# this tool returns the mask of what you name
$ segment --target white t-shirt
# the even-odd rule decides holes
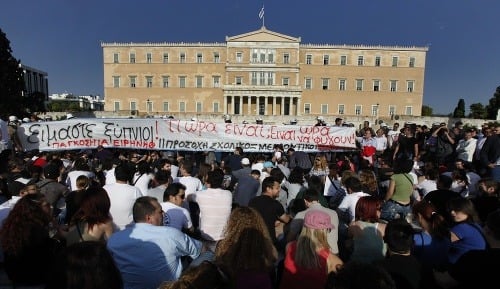
[[[202,191],[197,191],[193,196],[193,201],[197,202],[200,208],[200,230],[203,237],[209,240],[216,241],[223,239],[223,231],[230,216],[232,205],[232,193],[228,190],[217,188],[209,188]]]
[[[142,196],[141,191],[137,188],[128,184],[117,183],[103,186],[107,193],[110,199],[111,206],[110,207],[110,214],[112,217],[114,223],[119,230],[123,230],[125,226],[133,222],[133,214],[132,209],[136,199]]]

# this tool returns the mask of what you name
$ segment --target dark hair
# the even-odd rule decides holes
[[[417,202],[412,205],[412,211],[415,218],[419,215],[429,224],[429,233],[432,237],[436,237],[439,239],[450,239],[450,233],[448,225],[446,219],[438,212],[436,207],[431,203],[425,200],[423,201]]]
[[[336,273],[329,274],[326,287],[324,288],[331,289],[363,289],[367,288],[374,289],[396,289],[396,283],[387,270],[380,266],[370,263],[364,263],[353,261],[345,263]]]
[[[399,218],[397,219],[393,219],[388,222],[386,226],[384,236],[383,238],[389,249],[393,252],[402,254],[410,252],[414,241],[413,239],[414,231],[413,227],[403,218]]]
[[[212,188],[221,188],[224,180],[224,172],[220,169],[216,169],[212,171],[209,171],[207,174],[207,180],[206,182],[211,185],[209,186]]]
[[[263,193],[266,192],[267,188],[272,188],[274,187],[274,183],[278,181],[274,178],[275,177],[270,176],[265,178],[264,179],[262,182],[262,191]]]
[[[115,168],[114,172],[116,180],[121,181],[126,181],[128,182],[130,178],[130,170],[127,165],[120,165]]]
[[[155,212],[156,209],[152,202],[156,201],[157,203],[157,199],[153,197],[147,196],[142,196],[144,197],[139,197],[135,202],[132,209],[133,213],[133,219],[135,223],[141,222],[146,220],[146,216],[151,215]]]
[[[271,168],[270,175],[272,176],[280,183],[282,182],[285,177],[284,173],[282,172],[280,168],[273,168],[272,170]]]
[[[436,181],[437,187],[439,189],[450,189],[452,184],[453,180],[452,178],[446,175],[442,174],[440,174],[437,179],[437,183]]]
[[[292,184],[303,184],[304,182],[304,171],[301,167],[297,166],[290,171],[290,174],[288,178],[288,182]]]
[[[319,201],[319,195],[317,191],[313,189],[307,189],[304,191],[303,198],[303,199],[308,201],[309,202],[315,201]]]
[[[95,224],[104,223],[112,219],[109,212],[110,208],[110,200],[106,190],[100,187],[90,187],[84,192],[81,200],[80,207],[76,213],[72,217],[71,223],[74,224],[80,221],[85,221],[88,225],[89,230],[91,230]]]
[[[358,192],[362,191],[362,185],[360,180],[356,177],[348,177],[344,182],[345,187],[348,189],[349,189],[354,192]]]
[[[55,269],[46,288],[66,288],[79,289],[98,288],[123,289],[123,282],[121,274],[110,253],[107,249],[105,243],[97,241],[85,241],[73,244],[67,247],[63,254],[60,254],[57,260]]]
[[[395,173],[410,173],[413,168],[414,163],[412,160],[403,158],[397,160],[394,167],[395,171]]]
[[[171,183],[165,190],[163,196],[163,201],[166,202],[168,201],[170,196],[176,196],[179,192],[181,190],[186,190],[186,186],[181,183],[175,182],[176,183]]]
[[[448,212],[454,211],[457,212],[461,212],[467,215],[467,219],[463,222],[469,223],[473,223],[477,221],[478,217],[477,212],[474,205],[471,200],[461,197],[457,197],[452,199],[449,199],[446,205]]]
[[[155,180],[158,184],[165,184],[169,182],[171,178],[171,172],[169,171],[162,170],[158,170],[155,174],[154,178]]]

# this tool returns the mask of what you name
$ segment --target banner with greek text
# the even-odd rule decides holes
[[[18,128],[18,134],[24,150],[40,149],[45,151],[94,148],[101,144],[105,147],[141,149],[168,150],[203,151],[209,150],[218,151],[232,151],[237,147],[242,147],[245,152],[272,152],[274,144],[283,144],[286,149],[292,147],[298,150],[307,151],[355,149],[355,129],[350,127],[307,126],[289,125],[270,125],[225,123],[206,121],[184,121],[172,119],[72,119],[61,121],[25,123]]]

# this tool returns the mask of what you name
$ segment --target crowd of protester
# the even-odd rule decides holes
[[[0,268],[13,288],[169,288],[265,288],[497,288],[496,271],[500,263],[500,126],[485,124],[482,128],[463,127],[460,122],[451,127],[438,123],[428,127],[411,123],[372,126],[366,122],[357,133],[357,150],[344,151],[304,152],[276,144],[272,153],[249,153],[238,147],[232,153],[205,152],[129,150],[99,147],[82,150],[45,152],[20,150],[15,143],[1,152],[0,205]]]

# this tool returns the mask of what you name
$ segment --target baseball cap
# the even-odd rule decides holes
[[[263,167],[266,168],[273,168],[275,167],[273,163],[269,161],[265,161],[267,162],[264,162]]]
[[[341,118],[336,118],[335,121],[336,122],[344,120]]]
[[[244,165],[249,165],[250,163],[249,159],[248,158],[244,158],[241,160],[241,164]]]
[[[318,210],[310,210],[312,211],[307,211],[304,218],[304,226],[311,229],[333,229],[334,227],[331,222],[331,220],[330,216],[326,213],[322,211]]]

